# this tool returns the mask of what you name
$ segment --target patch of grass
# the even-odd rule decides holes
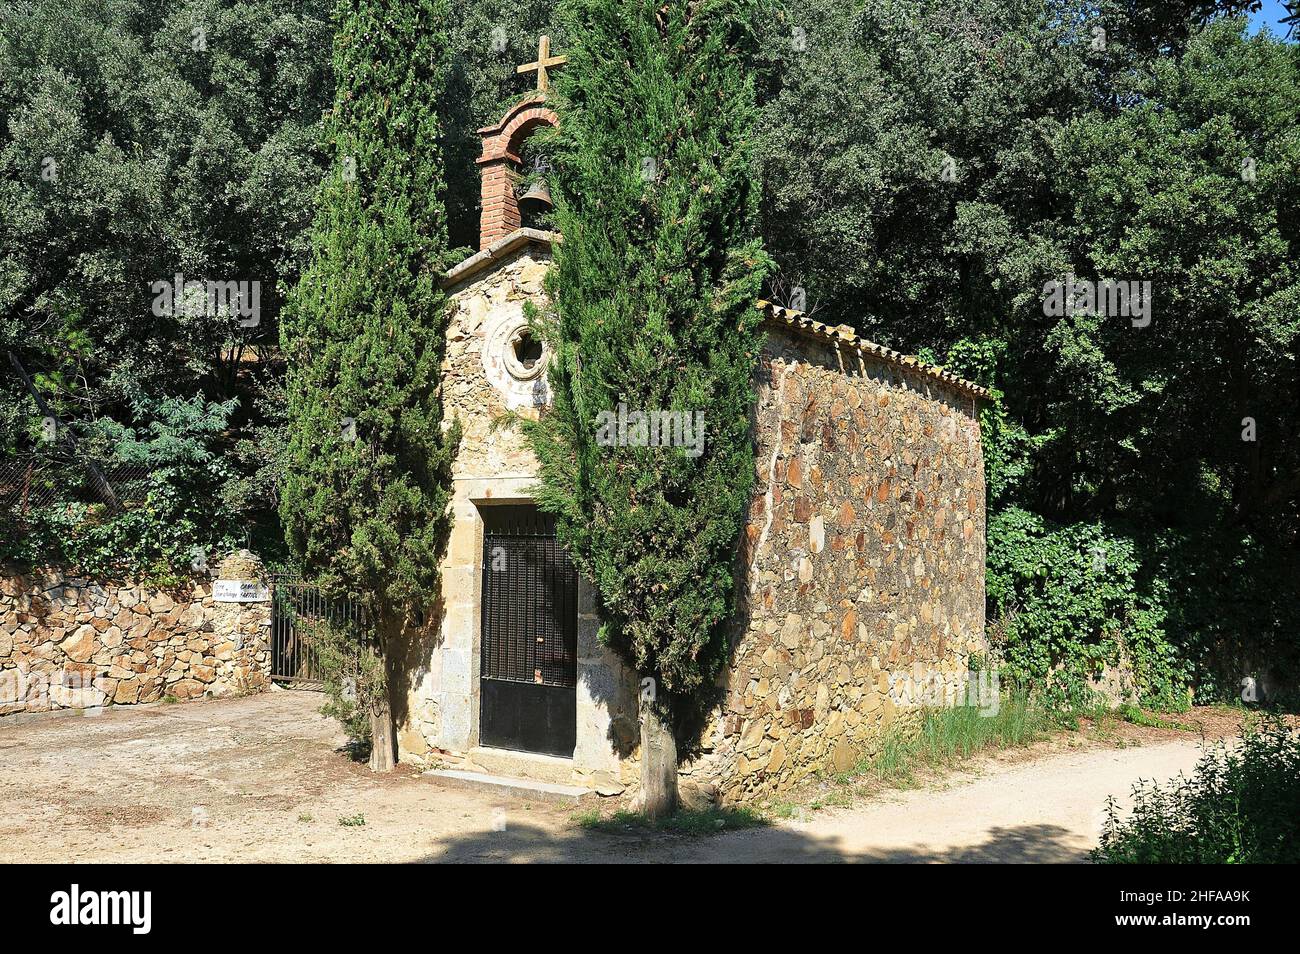
[[[830,793],[824,800],[826,807],[849,807],[852,803],[853,799],[851,793],[843,790]]]
[[[684,834],[696,835],[766,826],[769,821],[759,812],[750,808],[712,808],[700,811],[680,811],[664,820],[661,825],[663,829]]]
[[[1075,731],[1081,730],[1081,720],[1087,720],[1097,726],[1103,725],[1112,719],[1116,713],[1108,705],[1100,704],[1085,708],[1077,708],[1064,713],[1059,713],[1052,717],[1063,727]]]
[[[916,784],[916,773],[919,768],[941,768],[988,750],[1025,746],[1042,737],[1049,727],[1049,718],[1020,695],[1003,698],[995,714],[974,706],[925,710],[919,723],[896,723],[885,732],[877,752],[861,760],[853,771],[836,779],[845,785],[864,776],[895,787],[906,787]]]
[[[814,811],[818,811],[824,808],[849,807],[853,802],[853,794],[846,788],[839,788],[830,792],[824,797],[810,803],[809,808]]]
[[[776,801],[771,803],[767,807],[767,811],[772,817],[784,820],[792,819],[798,814],[798,805],[793,802],[787,801]]]
[[[1116,710],[1116,714],[1125,721],[1138,726],[1186,731],[1194,731],[1192,727],[1184,723],[1172,720],[1167,720],[1146,712],[1134,704],[1123,704]]]
[[[181,700],[174,695],[168,694],[162,697],[162,702],[168,704],[172,704],[177,703]]]
[[[312,814],[303,813],[298,816],[298,822],[303,823],[309,823],[314,821]]]
[[[345,827],[360,827],[365,825],[366,821],[363,814],[359,813],[351,816],[340,816],[338,820],[339,825]]]
[[[764,814],[749,808],[715,808],[696,811],[681,810],[666,818],[653,822],[643,814],[622,810],[605,817],[597,808],[577,813],[573,817],[574,824],[588,831],[625,832],[629,830],[664,831],[696,836],[763,826],[769,823]]]

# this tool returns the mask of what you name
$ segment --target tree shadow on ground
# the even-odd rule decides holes
[[[956,863],[1078,863],[1087,861],[1087,854],[1070,841],[1072,833],[1057,826],[1044,824],[990,828],[981,844],[938,850],[921,843],[903,848],[858,851],[847,848],[838,839],[821,837],[789,827],[775,826],[707,836],[641,831],[625,835],[584,829],[575,825],[559,832],[509,819],[501,831],[479,831],[445,839],[439,852],[419,860],[423,863]]]

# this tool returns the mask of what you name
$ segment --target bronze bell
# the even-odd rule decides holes
[[[553,202],[544,178],[538,178],[533,180],[526,191],[519,199],[520,211],[538,214],[546,212],[553,208]]]

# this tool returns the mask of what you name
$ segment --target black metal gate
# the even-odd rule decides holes
[[[577,570],[556,538],[554,519],[529,506],[504,505],[483,508],[484,532],[482,605],[480,741],[482,745],[571,757],[576,742],[576,676]]]
[[[313,623],[324,620],[334,624],[363,622],[364,617],[361,608],[351,601],[326,599],[317,587],[294,576],[279,574],[272,576],[271,677],[274,681],[295,684],[302,688],[320,687],[323,678],[318,656],[311,642],[310,631]]]

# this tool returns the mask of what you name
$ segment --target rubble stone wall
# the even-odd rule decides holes
[[[830,344],[774,330],[757,374],[756,453],[757,483],[740,555],[744,603],[731,665],[723,678],[723,701],[704,737],[705,753],[684,775],[685,789],[703,785],[727,802],[785,791],[814,770],[845,771],[877,746],[884,730],[902,714],[935,702],[937,686],[962,689],[972,655],[984,652],[985,490],[977,409],[971,398],[932,379]]]
[[[22,571],[0,570],[0,717],[21,712],[39,712],[236,695],[266,689],[270,684],[270,602],[218,603],[212,599],[212,580],[201,576],[182,587],[164,589],[91,580],[54,569]]]

